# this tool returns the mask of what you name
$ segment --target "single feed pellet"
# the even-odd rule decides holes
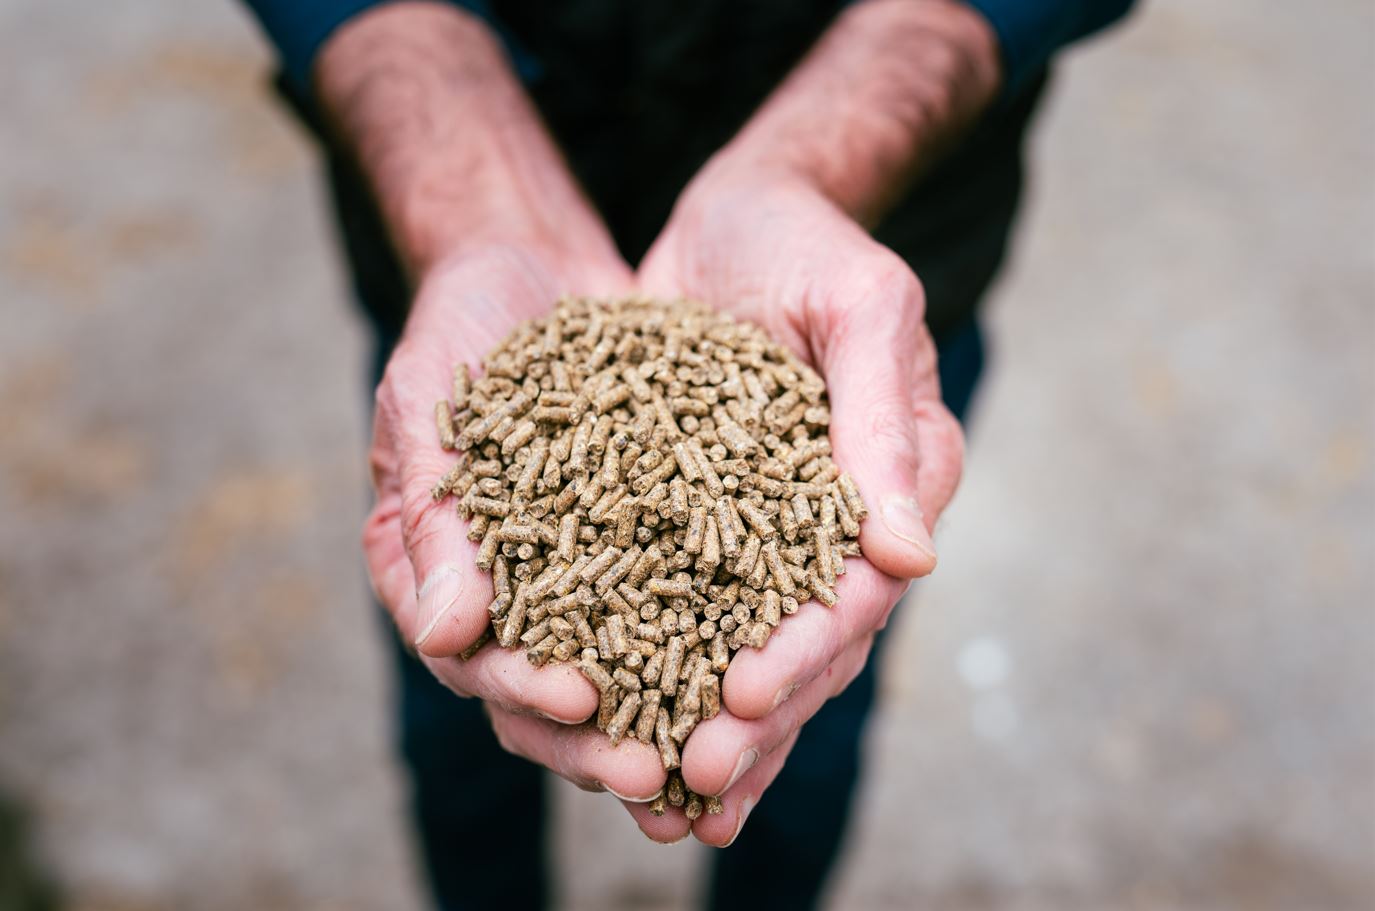
[[[691,302],[564,300],[543,320],[523,322],[484,362],[480,379],[458,364],[450,397],[435,404],[440,447],[459,451],[458,461],[431,491],[436,501],[453,495],[479,549],[475,563],[493,576],[490,629],[461,657],[468,658],[491,637],[505,648],[521,647],[532,664],[573,662],[600,693],[596,724],[615,744],[632,737],[656,748],[670,781],[650,809],[661,815],[666,805],[684,808],[689,817],[722,811],[719,798],[691,793],[678,771],[682,747],[697,724],[722,710],[721,677],[740,648],[761,648],[784,618],[809,599],[833,607],[845,556],[859,556],[859,524],[868,514],[855,483],[831,461],[825,384],[813,370],[758,328]]]

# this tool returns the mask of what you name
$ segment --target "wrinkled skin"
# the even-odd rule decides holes
[[[911,579],[928,574],[936,564],[929,531],[958,483],[962,453],[960,426],[940,402],[934,346],[925,326],[923,289],[906,265],[821,195],[800,183],[710,169],[693,182],[635,278],[620,261],[588,262],[538,256],[525,248],[492,247],[440,263],[423,280],[409,322],[379,388],[371,460],[378,501],[366,524],[364,543],[374,588],[425,665],[456,694],[484,699],[501,745],[588,789],[608,789],[621,798],[648,837],[669,843],[693,834],[708,845],[728,845],[784,762],[802,724],[861,671],[874,638]],[[758,323],[814,366],[829,382],[835,460],[853,475],[872,512],[860,535],[865,558],[848,560],[834,610],[809,602],[781,626],[763,650],[741,650],[724,678],[723,714],[698,726],[683,752],[683,773],[689,787],[703,794],[722,794],[725,812],[689,822],[679,809],[655,818],[644,805],[666,780],[655,750],[630,739],[612,749],[603,734],[582,723],[596,711],[596,692],[577,670],[566,666],[530,667],[522,652],[486,646],[466,663],[455,658],[486,625],[491,582],[472,565],[477,550],[451,503],[433,504],[428,489],[454,461],[437,443],[431,416],[460,359],[474,366],[521,320],[540,317],[560,293],[621,294],[635,286],[658,297],[693,296]]]

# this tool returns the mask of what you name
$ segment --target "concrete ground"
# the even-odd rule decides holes
[[[966,485],[941,534],[942,568],[901,613],[860,816],[831,903],[837,909],[1360,909],[1375,905],[1375,142],[1375,14],[1369,4],[1156,0],[1119,33],[1069,54],[1035,141],[1036,182],[1013,262],[990,311],[997,357],[975,421]],[[9,1],[0,5],[0,123],[0,786],[34,814],[37,848],[78,910],[419,909],[397,770],[389,752],[386,667],[356,548],[364,497],[364,341],[339,279],[309,145],[265,95],[266,50],[233,3]],[[700,879],[701,850],[650,846],[608,798],[561,791],[559,848],[567,908],[685,908]]]

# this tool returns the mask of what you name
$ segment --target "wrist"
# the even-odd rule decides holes
[[[987,21],[969,5],[955,0],[863,0],[842,13],[814,49],[721,154],[739,165],[779,175],[814,188],[862,223],[873,224],[910,182],[942,155],[995,97],[1001,78],[997,39]]]
[[[335,132],[368,181],[395,248],[412,278],[417,279],[439,262],[473,250],[503,245],[530,246],[568,254],[614,254],[614,246],[569,173],[555,145],[540,123],[495,34],[479,19],[447,3],[407,2],[379,6],[346,23],[324,46],[316,62],[317,91]]]

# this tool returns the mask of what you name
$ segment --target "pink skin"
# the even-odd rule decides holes
[[[723,681],[725,713],[699,726],[683,750],[683,778],[698,793],[723,795],[724,814],[695,820],[690,831],[706,844],[723,845],[735,837],[746,800],[752,808],[778,772],[802,725],[861,670],[873,638],[912,579],[929,574],[936,564],[929,532],[955,491],[961,469],[964,440],[958,423],[941,402],[934,345],[925,325],[921,284],[906,265],[812,187],[786,177],[733,167],[719,160],[709,165],[680,200],[669,224],[639,269],[640,286],[655,296],[688,296],[710,301],[764,326],[827,379],[832,409],[831,435],[836,462],[852,474],[872,514],[860,531],[864,558],[847,560],[847,572],[835,586],[841,602],[832,610],[810,602],[783,623],[763,649],[738,652]],[[688,833],[687,819],[679,812],[654,819],[643,807],[628,805],[643,831],[654,840],[673,841]],[[892,505],[901,499],[917,503],[920,512]]]

